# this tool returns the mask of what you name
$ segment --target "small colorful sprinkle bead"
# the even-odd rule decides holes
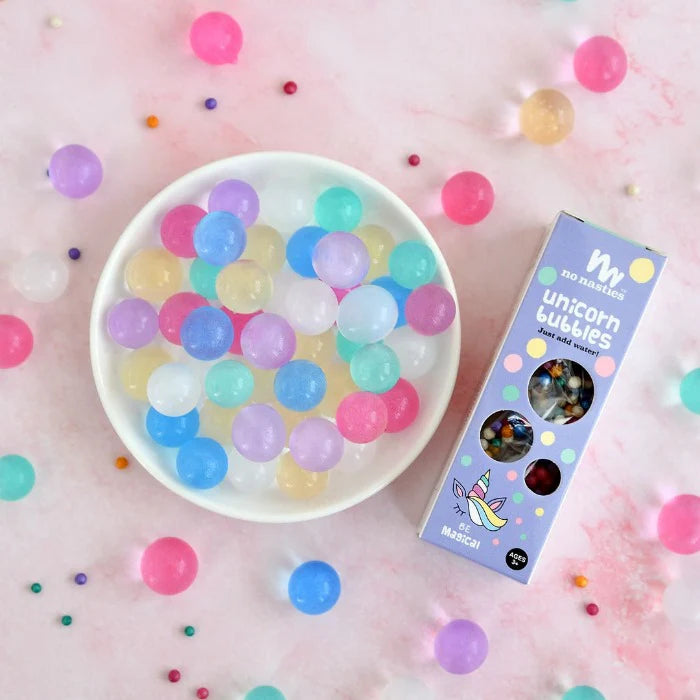
[[[87,578],[86,574],[81,572],[81,573],[76,574],[74,578],[75,583],[79,585],[83,585],[87,582]]]
[[[590,603],[586,605],[586,611],[590,616],[594,616],[598,615],[599,611],[599,606],[594,603]]]
[[[129,461],[126,457],[122,456],[120,456],[115,459],[115,467],[118,469],[124,469],[128,467],[129,465]]]
[[[289,95],[295,94],[298,88],[296,82],[292,81],[288,81],[284,83],[283,88],[284,92]]]
[[[57,29],[62,27],[63,25],[63,21],[60,17],[56,16],[51,16],[48,21],[49,26],[52,28]]]
[[[68,255],[71,260],[78,260],[81,256],[81,251],[77,248],[73,247],[68,250]]]
[[[588,578],[582,575],[577,575],[574,580],[575,585],[580,588],[585,588],[588,584]]]
[[[158,127],[159,125],[159,118],[155,115],[149,115],[146,119],[146,124],[149,128],[154,129]]]
[[[186,636],[191,637],[195,635],[195,631],[196,631],[194,627],[190,625],[189,625],[185,627],[183,631]]]
[[[42,591],[42,587],[40,583],[36,582],[31,584],[30,589],[33,593],[37,594],[41,592]]]
[[[72,623],[72,617],[69,615],[63,615],[61,619],[61,624],[64,626],[70,626]]]
[[[169,671],[168,676],[168,680],[172,683],[177,683],[181,678],[181,674],[177,669],[173,669]]]
[[[420,157],[419,155],[414,153],[414,154],[409,155],[407,160],[408,160],[409,165],[413,166],[414,167],[419,165],[421,161]]]
[[[204,104],[206,108],[206,109],[211,110],[215,109],[217,106],[217,100],[214,98],[210,97],[205,100]]]
[[[209,693],[208,689],[204,687],[200,687],[196,692],[196,697],[201,700],[205,700],[209,697]]]

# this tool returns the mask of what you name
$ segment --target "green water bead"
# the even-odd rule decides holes
[[[33,593],[37,594],[41,592],[42,591],[42,587],[40,583],[36,582],[31,584],[30,589]]]
[[[680,384],[680,398],[685,407],[692,412],[700,415],[700,368],[696,368],[686,374]]]
[[[14,454],[9,454],[0,457],[0,500],[11,501],[19,500],[25,497],[33,488],[35,481],[35,473],[32,464],[24,457]]]
[[[413,289],[431,282],[435,276],[437,269],[437,263],[434,253],[425,243],[418,241],[406,241],[396,246],[389,257],[389,272],[394,281],[403,287]]]
[[[191,265],[189,273],[189,279],[194,291],[208,299],[217,299],[216,284],[216,279],[219,272],[222,268],[217,266],[212,265],[199,258],[195,258]]]
[[[61,622],[63,626],[69,626],[71,625],[73,620],[71,616],[69,615],[65,615],[61,617]]]
[[[350,371],[353,381],[361,390],[376,393],[383,393],[391,389],[398,381],[400,374],[400,363],[394,351],[386,345],[379,343],[374,343],[363,346],[355,352],[350,362]]]
[[[250,369],[240,362],[233,360],[224,360],[214,365],[208,370],[205,380],[205,390],[209,399],[217,405],[227,408],[238,406],[246,402],[252,394],[254,387],[254,378]]]
[[[245,696],[245,700],[285,700],[285,697],[283,693],[275,687],[265,685],[267,686],[259,686],[249,691]]]
[[[362,204],[358,196],[349,189],[341,187],[334,187],[324,191],[316,200],[314,212],[316,220],[319,226],[329,232],[340,231],[351,232],[360,222],[362,215]]]
[[[194,636],[195,632],[195,628],[192,626],[187,625],[184,629],[184,634],[189,637],[190,637]]]
[[[336,349],[337,353],[342,360],[349,363],[354,355],[364,344],[359,343],[355,343],[347,339],[339,331],[336,336]]]

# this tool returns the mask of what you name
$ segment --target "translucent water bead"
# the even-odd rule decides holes
[[[165,537],[154,541],[146,548],[141,557],[140,568],[142,578],[145,584],[154,591],[163,595],[174,595],[182,592],[191,586],[197,576],[198,568],[198,560],[194,550],[186,541],[173,537]]]
[[[262,219],[273,227],[282,232],[288,234],[307,224],[312,216],[312,203],[308,194],[308,185],[296,179],[284,178],[278,178],[267,185],[262,193]]]
[[[308,279],[306,280],[299,280],[291,286],[285,300],[285,310],[288,321],[297,332],[307,335],[315,335],[323,333],[330,329],[335,322],[338,315],[338,301],[333,291],[326,283],[316,279]]]
[[[288,409],[295,411],[309,411],[320,403],[326,391],[326,379],[323,370],[316,364],[307,360],[294,360],[284,365],[277,371],[274,382],[274,389],[277,400]]]
[[[330,233],[319,240],[312,253],[312,263],[314,270],[320,279],[336,289],[349,289],[359,284],[366,277],[370,264],[370,258],[366,247],[362,240],[353,234],[340,231]]]
[[[444,332],[452,323],[456,314],[456,303],[451,294],[441,286],[434,284],[426,284],[414,290],[407,299],[405,309],[406,320],[409,326],[422,335],[434,335]]]
[[[194,291],[205,298],[211,300],[217,299],[216,282],[218,274],[222,268],[217,266],[212,265],[199,258],[192,261],[189,272],[189,279]]]
[[[241,28],[233,18],[223,12],[209,12],[197,18],[192,24],[190,30],[190,43],[195,55],[203,61],[213,65],[220,65],[230,63],[236,63],[238,55],[242,46],[243,37]]]
[[[180,337],[183,347],[189,355],[199,360],[208,361],[219,358],[229,350],[234,338],[233,326],[229,316],[220,309],[209,306],[202,306],[190,312],[181,325]]]
[[[194,409],[188,413],[181,416],[173,417],[161,414],[151,407],[146,415],[146,429],[151,438],[157,443],[166,447],[178,447],[196,436],[200,424],[198,411]]]
[[[150,343],[158,332],[158,315],[152,305],[142,299],[130,298],[117,303],[110,311],[107,318],[107,328],[110,335],[113,340],[124,347],[135,349],[142,347]]]
[[[405,379],[400,378],[390,390],[379,395],[387,408],[387,422],[386,433],[392,433],[399,432],[405,429],[415,421],[420,409],[420,401],[418,393],[413,385]]]
[[[338,601],[341,590],[340,578],[334,568],[325,562],[319,561],[307,561],[296,568],[291,575],[288,586],[288,592],[291,603],[301,612],[311,615],[322,614],[329,611]]]
[[[278,689],[272,686],[257,686],[246,693],[244,700],[285,700],[284,694]]]
[[[408,380],[413,381],[427,374],[435,365],[438,353],[437,339],[433,336],[421,336],[409,327],[405,326],[391,333],[384,341],[386,345],[392,348],[398,357],[402,376]]]
[[[297,344],[294,359],[305,359],[310,360],[321,366],[331,362],[335,356],[335,338],[331,329],[325,332],[314,336],[298,334],[296,338]]]
[[[183,272],[180,260],[174,255],[163,248],[151,248],[141,250],[134,254],[128,262],[125,269],[125,278],[127,286],[133,295],[154,303],[161,303],[181,289],[183,278]]]
[[[200,411],[200,434],[212,438],[221,444],[227,446],[232,444],[232,438],[231,434],[233,422],[241,407],[228,408],[222,407],[206,399]]]
[[[232,430],[232,441],[238,452],[251,461],[266,462],[274,460],[281,452],[284,447],[286,438],[286,431],[284,423],[278,412],[271,406],[264,404],[250,404],[240,410],[233,421]]]
[[[147,394],[150,404],[160,413],[167,416],[180,416],[188,413],[197,406],[201,393],[201,386],[192,369],[187,365],[179,363],[169,363],[157,367],[150,376],[147,383]]]
[[[660,541],[668,549],[679,554],[693,554],[700,551],[700,497],[692,494],[683,494],[675,497],[665,503],[659,514],[657,522],[657,530]]]
[[[399,361],[393,350],[383,343],[372,343],[359,348],[352,356],[350,363],[350,371],[354,382],[361,390],[376,393],[382,393],[391,389],[399,379],[400,371]]]
[[[323,192],[316,201],[314,209],[315,218],[319,225],[328,231],[341,231],[350,232],[358,226],[362,216],[362,204],[358,196],[349,189],[341,187],[333,187]]]
[[[193,238],[195,227],[207,213],[198,206],[188,204],[173,207],[165,216],[160,227],[161,240],[165,248],[177,256],[185,258],[193,258],[197,255],[194,245]]]
[[[465,171],[456,174],[449,179],[442,188],[441,199],[444,212],[452,220],[463,225],[469,225],[478,223],[488,215],[493,207],[494,201],[494,190],[489,180],[479,173],[471,171]]]
[[[262,225],[255,225],[247,229],[247,243],[242,255],[244,259],[252,260],[268,271],[272,275],[276,274],[285,262],[286,256],[286,245],[279,232],[270,226]]]
[[[387,426],[388,416],[386,405],[377,395],[370,392],[355,392],[342,399],[336,411],[336,423],[341,434],[349,441],[359,443],[366,443],[377,439],[383,434]]]
[[[177,345],[181,345],[180,333],[183,322],[192,311],[203,306],[209,305],[206,298],[202,295],[191,292],[180,292],[168,298],[163,304],[158,314],[158,325],[161,333],[169,342]]]
[[[365,285],[350,291],[342,300],[338,308],[337,326],[339,330],[345,338],[352,342],[363,344],[376,342],[386,337],[395,327],[398,317],[398,307],[394,298],[390,293],[381,287],[373,285]]]
[[[287,243],[286,248],[286,259],[292,269],[300,276],[311,278],[315,278],[316,274],[312,262],[313,251],[320,240],[329,233],[326,229],[315,226],[304,226],[294,232]]]
[[[242,222],[238,217],[226,211],[214,211],[201,218],[194,231],[193,241],[196,252],[199,257],[211,265],[222,267],[237,260],[244,251],[247,241],[247,235]]]
[[[125,356],[120,365],[119,370],[120,381],[127,395],[140,401],[148,401],[147,390],[147,384],[150,377],[157,368],[168,363],[172,362],[172,357],[166,350],[157,346],[147,346],[134,351]]]
[[[603,36],[594,36],[582,43],[577,49],[574,56],[574,72],[579,83],[589,90],[600,93],[610,91],[619,86],[626,76],[627,68],[627,58],[624,48],[613,37]]]
[[[433,700],[434,696],[431,690],[419,679],[405,676],[401,676],[393,679],[386,685],[382,692],[380,700]]]
[[[344,450],[344,440],[337,427],[329,420],[318,417],[311,417],[302,421],[292,430],[289,441],[289,449],[296,463],[304,469],[316,472],[326,471],[336,466],[342,458]]]
[[[237,491],[247,494],[259,493],[268,489],[274,482],[279,464],[279,458],[266,462],[254,462],[245,458],[234,449],[230,454],[229,463],[228,479]]]
[[[237,217],[245,227],[251,227],[255,222],[259,213],[259,201],[257,193],[252,186],[241,180],[232,179],[221,182],[214,187],[208,199],[208,208],[210,212],[225,211]]]
[[[250,319],[245,325],[241,335],[241,349],[246,360],[256,367],[263,369],[276,369],[289,362],[296,350],[296,337],[293,329],[286,319],[279,315],[272,313],[262,313]]]
[[[233,311],[239,313],[252,313],[261,309],[271,298],[273,290],[273,282],[269,272],[253,261],[245,260],[239,260],[223,268],[218,274],[216,281],[216,291],[220,302]]]
[[[434,653],[439,664],[447,671],[454,674],[464,674],[471,673],[482,665],[488,654],[489,647],[487,637],[483,629],[477,624],[469,620],[459,619],[446,624],[437,634],[434,644]]]
[[[69,279],[69,270],[63,259],[49,252],[36,251],[20,259],[10,269],[10,282],[22,296],[30,301],[44,303],[53,301],[60,297],[66,290]]]
[[[382,287],[390,293],[394,298],[397,304],[398,311],[398,315],[395,327],[398,328],[406,324],[405,307],[408,296],[411,294],[411,290],[401,286],[391,276],[383,276],[373,280],[372,284]]]
[[[228,467],[228,457],[222,446],[215,440],[205,437],[195,437],[182,445],[177,453],[176,467],[179,478],[183,483],[192,488],[203,489],[213,488],[225,478]]]
[[[551,89],[545,89],[537,91],[524,101],[520,109],[520,129],[524,136],[534,143],[545,145],[550,145],[561,141],[569,135],[573,129],[574,121],[574,109],[568,98],[561,92]]]
[[[225,408],[232,408],[244,404],[251,397],[254,387],[254,379],[251,370],[240,362],[233,360],[224,360],[212,366],[207,372],[204,385],[207,396],[214,403]]]
[[[357,391],[357,388],[353,381],[347,364],[341,363],[334,363],[326,368],[326,380],[327,384],[326,393],[318,408],[321,413],[326,416],[335,417],[338,406],[343,398]]]
[[[302,469],[294,460],[290,452],[285,452],[281,457],[276,479],[278,486],[283,493],[289,497],[298,500],[306,500],[318,496],[327,488],[329,472],[314,472]]]
[[[73,144],[58,149],[51,158],[48,170],[49,179],[56,190],[65,196],[78,199],[86,197],[95,192],[101,183],[103,175],[102,165],[96,154],[84,146]]]
[[[365,279],[371,280],[388,274],[388,262],[390,254],[396,244],[390,232],[381,226],[370,224],[356,228],[353,232],[365,245],[370,257],[370,267]]]
[[[605,700],[604,695],[596,689],[587,685],[581,685],[572,688],[565,692],[561,700]]]
[[[680,386],[680,397],[683,404],[687,409],[697,414],[700,414],[700,368],[696,368],[687,373],[682,380]]]
[[[18,366],[28,358],[33,348],[34,341],[32,332],[28,325],[17,316],[6,314],[0,314],[0,369],[6,369]]]
[[[391,277],[400,285],[408,289],[414,289],[432,281],[437,271],[437,262],[433,251],[424,243],[420,241],[404,241],[395,247],[389,258],[389,269]]]

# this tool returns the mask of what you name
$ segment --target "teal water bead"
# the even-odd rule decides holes
[[[233,360],[224,360],[214,365],[208,370],[205,380],[205,391],[209,399],[214,403],[222,407],[231,408],[245,403],[251,397],[254,387],[254,377],[250,369],[240,362]]]
[[[32,464],[25,458],[21,456],[13,454],[10,454],[0,457],[0,500],[11,501],[19,500],[25,497],[33,488],[35,481],[35,473]]]
[[[341,231],[350,232],[358,226],[362,216],[362,204],[358,196],[349,189],[342,187],[334,187],[324,191],[317,199],[315,205],[315,218],[320,227],[330,232]]]
[[[700,414],[700,368],[696,368],[685,375],[680,385],[680,393],[681,401],[687,409],[697,414]]]
[[[363,345],[362,343],[355,343],[349,340],[339,332],[336,334],[336,350],[338,355],[344,362],[349,363],[354,355]]]
[[[605,700],[605,696],[595,688],[587,685],[581,685],[572,688],[562,695],[562,700]]]
[[[379,343],[373,343],[362,347],[355,352],[350,362],[350,371],[353,381],[361,390],[376,393],[384,393],[394,387],[400,377],[400,364],[396,353],[386,345]]]
[[[393,280],[406,289],[413,289],[431,282],[435,276],[437,269],[437,262],[433,251],[424,242],[411,240],[401,243],[394,248],[389,257],[389,271]]]
[[[257,686],[246,693],[244,700],[285,700],[284,694],[276,688],[272,686],[264,685],[266,686]]]
[[[207,299],[217,299],[216,284],[216,279],[219,272],[222,268],[208,263],[200,258],[195,258],[192,263],[189,272],[189,277],[193,290]]]

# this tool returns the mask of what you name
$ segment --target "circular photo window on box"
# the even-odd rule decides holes
[[[533,428],[523,415],[515,411],[509,410],[501,410],[490,415],[483,423],[481,429],[481,447],[488,456],[499,462],[514,462],[525,456],[529,451],[533,442]]]
[[[534,493],[541,496],[546,496],[555,492],[561,483],[561,473],[559,468],[553,461],[546,459],[539,459],[530,463],[525,471],[524,478],[526,486]]]
[[[546,421],[560,425],[571,424],[581,419],[591,407],[594,394],[594,383],[588,371],[576,362],[568,359],[551,359],[539,366],[531,376],[528,386],[528,398],[535,413]]]

